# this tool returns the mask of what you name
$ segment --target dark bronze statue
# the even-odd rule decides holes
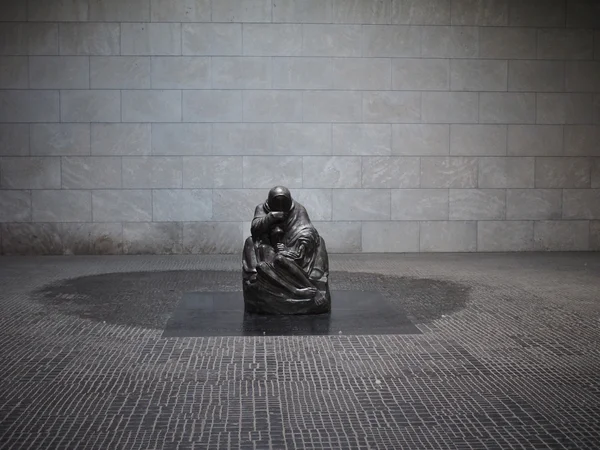
[[[251,235],[245,242],[243,253],[243,290],[246,311],[251,313],[274,314],[316,314],[330,312],[331,302],[328,281],[329,272],[328,257],[324,241],[312,224],[304,206],[293,200],[289,190],[278,185],[270,190],[266,201],[256,207],[251,227]]]

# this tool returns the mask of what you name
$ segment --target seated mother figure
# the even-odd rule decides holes
[[[293,200],[289,190],[285,187],[277,186],[270,190],[266,201],[256,207],[251,227],[251,236],[245,242],[243,257],[244,285],[245,295],[249,289],[254,297],[277,298],[284,299],[290,302],[313,300],[315,305],[322,305],[327,301],[328,293],[326,288],[328,272],[328,258],[324,242],[313,225],[304,206]]]

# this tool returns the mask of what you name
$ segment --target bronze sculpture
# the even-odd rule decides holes
[[[274,314],[316,314],[329,312],[331,308],[331,299],[328,285],[329,267],[325,242],[312,224],[305,208],[293,199],[289,190],[281,186],[276,186],[270,190],[266,201],[256,207],[251,226],[251,236],[246,239],[243,251],[243,287],[245,310],[251,313]]]

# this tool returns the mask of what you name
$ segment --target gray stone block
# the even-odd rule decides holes
[[[392,2],[392,7],[391,24],[426,25],[446,25],[450,24],[450,20],[451,0],[401,0]]]
[[[557,156],[563,154],[563,128],[560,126],[546,125],[510,125],[508,128],[508,154],[511,156]]]
[[[281,57],[272,59],[273,73],[273,87],[277,89],[329,89],[333,87],[332,74],[332,63],[329,58],[307,57]]]
[[[361,39],[362,33],[360,25],[338,25],[302,24],[303,34],[302,54],[305,56],[324,56],[347,57],[361,57]]]
[[[121,55],[182,55],[181,36],[181,23],[121,23]]]
[[[477,222],[473,221],[437,221],[435,222],[422,222],[420,225],[420,250],[423,252],[473,252],[477,250]]]
[[[92,191],[93,222],[143,222],[152,220],[152,191],[148,189],[142,190],[125,190],[112,189],[108,190],[96,190]]]
[[[305,122],[360,122],[362,118],[361,104],[362,98],[361,92],[351,91],[305,91],[303,94],[302,108],[303,112],[303,118]]]
[[[479,159],[479,169],[478,188],[534,188],[534,157],[488,157]]]
[[[591,219],[600,220],[600,189],[563,189],[563,219]]]
[[[504,156],[507,152],[507,127],[504,125],[450,125],[450,154],[464,156]]]
[[[3,157],[0,162],[1,164],[1,170],[0,187],[7,189],[60,189],[61,185],[60,162],[60,158],[56,157]]]
[[[121,96],[120,91],[114,90],[69,90],[60,92],[60,110],[62,122],[119,122],[121,119]]]
[[[266,57],[212,57],[212,73],[213,87],[220,89],[265,89],[270,88],[272,84],[271,63],[271,59]]]
[[[565,144],[564,153],[568,156],[600,156],[600,126],[584,125],[568,125],[564,127],[564,138]]]
[[[531,28],[511,27],[483,27],[479,29],[479,57],[484,58],[507,59],[531,59],[536,58],[536,54],[537,38],[536,29]]]
[[[403,222],[366,222],[362,224],[362,252],[385,253],[419,252],[419,223],[407,221]]]
[[[212,150],[211,135],[212,126],[210,124],[172,123],[167,124],[152,124],[152,155],[170,155],[174,156],[189,155],[210,155]]]
[[[302,157],[294,156],[287,157],[271,156],[245,156],[243,159],[243,184],[244,188],[262,188],[269,189],[274,186],[281,185],[291,188],[302,187]]]
[[[151,18],[152,22],[211,22],[211,0],[180,0],[176,2],[169,0],[151,0]]]
[[[62,245],[62,254],[69,255],[88,255],[92,254],[97,255],[101,254],[108,255],[121,254],[123,249],[122,236],[122,223],[65,223],[60,225],[59,229],[60,241]]]
[[[190,221],[203,221],[212,219],[212,190],[208,189],[158,189],[153,191],[152,196],[153,220],[157,222]]]
[[[238,55],[242,54],[242,24],[230,24],[218,23],[204,24],[194,23],[194,24],[182,24],[182,50],[184,55],[213,55],[217,56]]]
[[[360,253],[362,248],[361,239],[361,222],[318,222],[314,224],[320,235],[325,241],[329,253]]]
[[[365,122],[386,123],[415,123],[420,121],[421,115],[421,94],[417,92],[372,91],[363,92],[362,102],[363,118]]]
[[[362,157],[362,188],[418,188],[420,176],[420,158],[416,157],[401,157],[376,156],[372,157]]]
[[[182,157],[169,157],[153,156],[151,157],[123,157],[122,163],[123,177],[123,188],[182,188]]]
[[[59,28],[59,47],[61,55],[118,55],[120,52],[121,29],[118,23],[78,23],[68,24],[62,23]]]
[[[146,22],[150,21],[150,0],[129,0],[125,1],[117,0],[89,0],[89,20],[96,22]]]
[[[533,235],[534,221],[481,221],[476,225],[478,226],[477,243],[477,250],[482,252],[529,251],[533,251]]]
[[[333,85],[334,89],[368,90],[387,90],[391,89],[391,77],[390,60],[386,58],[333,58]]]
[[[302,25],[298,24],[251,24],[245,23],[243,26],[243,51],[244,55],[257,56],[298,56],[302,54]]]
[[[169,223],[127,223],[123,224],[123,245],[125,254],[178,254],[182,253],[183,247],[183,233],[182,224],[177,222],[171,222]]]
[[[273,124],[213,124],[213,155],[273,155]]]
[[[549,27],[561,27],[565,25],[566,14],[565,3],[561,0],[530,0],[526,1],[518,0],[510,0],[509,7],[509,25],[514,26]]]
[[[449,60],[445,59],[424,59],[402,58],[392,59],[392,85],[394,90],[449,90],[450,83],[449,66]]]
[[[484,123],[526,124],[536,122],[536,94],[530,93],[481,93],[479,99],[479,122]]]
[[[392,132],[390,124],[333,124],[333,155],[362,155],[366,156],[373,155],[391,155]]]
[[[390,220],[391,206],[391,197],[390,190],[386,189],[333,189],[333,209],[332,216],[333,220],[349,221],[356,220]]]
[[[91,222],[92,218],[92,214],[91,195],[90,191],[50,190],[34,190],[32,193],[32,220],[35,222]]]
[[[332,126],[329,124],[306,124],[291,123],[287,124],[273,124],[273,153],[277,155],[328,155],[332,154]]]
[[[59,54],[58,34],[58,24],[46,23],[30,23],[26,24],[19,24],[25,31],[25,35],[27,38],[27,53],[30,55],[55,55]],[[0,43],[0,49],[2,46]]]
[[[449,151],[449,125],[395,124],[392,127],[392,154],[397,155],[427,156],[448,155]]]
[[[491,26],[506,26],[508,23],[508,0],[452,0],[452,25]]]
[[[9,55],[13,56],[18,55],[28,55],[28,47],[29,41],[26,29],[27,24],[17,23],[9,23],[5,22],[0,24],[0,55]]]
[[[272,22],[295,23],[332,23],[332,0],[273,0]]]
[[[505,218],[506,210],[506,197],[505,190],[501,189],[451,189],[449,193],[449,220],[501,220]]]
[[[117,156],[142,156],[151,154],[151,128],[150,124],[91,124],[91,151],[92,155]]]
[[[91,88],[96,89],[147,89],[151,87],[151,61],[149,57],[122,57],[118,56],[108,57],[90,57],[90,80]]]
[[[183,252],[189,254],[236,254],[241,252],[243,235],[242,222],[196,222],[196,223],[183,223]]]
[[[508,90],[513,91],[540,92],[559,92],[564,91],[565,83],[565,71],[563,62],[549,61],[540,61],[523,60],[519,61],[509,61],[509,78]]]
[[[182,119],[182,95],[180,91],[168,90],[127,90],[122,92],[122,122],[180,122]]]
[[[242,157],[228,156],[230,157],[220,157],[202,156],[198,157],[183,157],[183,188],[241,188],[243,185],[243,170]]]
[[[541,220],[560,219],[562,214],[561,210],[562,206],[562,193],[560,189],[508,189],[506,192],[506,199],[507,207],[506,218],[510,220],[517,219],[526,219]]]
[[[600,189],[600,158],[594,158],[592,161],[591,182],[591,187],[594,189]]]
[[[544,124],[591,124],[593,121],[593,98],[587,94],[577,94],[557,93],[545,94],[537,94],[537,123]]]
[[[272,4],[271,0],[246,0],[242,2],[238,0],[211,0],[212,12],[212,22],[270,22],[272,15]]]
[[[534,249],[537,251],[585,251],[589,250],[589,221],[573,221],[542,221],[534,223]]]
[[[390,25],[363,25],[362,46],[362,55],[368,57],[419,57],[421,50],[421,31],[420,27],[414,26]]]
[[[307,210],[312,221],[327,221],[332,219],[332,190],[328,189],[294,189],[292,193],[293,198],[304,206]]]
[[[447,220],[449,216],[449,194],[447,189],[402,189],[400,190],[392,190],[391,195],[391,220]]]
[[[122,183],[121,159],[118,157],[63,157],[61,166],[62,186],[63,189],[101,189],[120,188]]]
[[[428,123],[477,123],[478,119],[478,94],[469,92],[422,92],[422,108],[421,121]]]
[[[478,159],[470,157],[421,157],[421,187],[426,188],[476,188],[478,176]]]
[[[334,23],[376,24],[382,24],[389,23],[391,11],[391,2],[367,2],[360,0],[332,0],[332,17]]]
[[[573,61],[566,63],[566,90],[572,92],[588,92],[595,93],[600,92],[600,61],[596,62],[592,61]]]
[[[61,229],[64,224],[50,223],[39,224],[19,223],[11,223],[7,224],[0,224],[0,228],[2,235],[2,254],[7,255],[58,255],[62,254],[62,250]]]
[[[30,222],[32,217],[31,204],[31,191],[27,190],[2,190],[0,193],[0,223],[13,222]]]
[[[211,62],[209,57],[185,57],[152,57],[152,89],[210,89],[212,84],[211,75]]]
[[[30,136],[28,124],[0,124],[0,156],[26,156],[30,154],[29,146]]]
[[[535,163],[535,186],[538,188],[590,188],[590,183],[591,161],[589,158],[577,157],[537,157]]]
[[[188,122],[242,122],[242,92],[234,90],[205,90],[203,91],[183,91],[183,121]]]
[[[55,91],[45,91],[7,90],[5,91],[0,91],[0,123],[45,122],[59,122],[59,94]]]
[[[27,21],[27,2],[6,2],[0,5],[0,17],[6,22],[16,21],[23,22]]]
[[[31,155],[38,156],[54,156],[90,155],[90,124],[32,124],[30,127],[30,145]]]
[[[243,115],[244,121],[251,122],[302,122],[302,91],[270,90],[243,91]],[[310,92],[305,93],[310,95]]]
[[[334,156],[330,157],[312,156],[303,157],[303,187],[308,188],[359,188],[361,181],[361,158],[352,156]]]
[[[0,58],[0,89],[27,89],[29,84],[28,76],[29,68],[28,58],[23,56],[5,56]]]
[[[571,60],[572,59],[592,59],[594,46],[592,30],[584,30],[564,29],[561,24],[561,28],[539,30],[538,35],[538,41],[537,54],[538,58],[543,59]]]
[[[430,27],[423,27],[422,31],[421,56],[433,58],[474,58],[478,56],[478,27],[459,27],[437,26]],[[419,55],[409,55],[413,57]]]
[[[450,89],[457,91],[507,91],[508,70],[506,61],[486,60],[468,60],[454,59],[450,61]]]
[[[27,0],[28,21],[39,22],[50,21],[57,22],[84,21],[88,20],[89,9],[87,0]]]
[[[594,251],[600,251],[600,221],[590,221],[590,246],[589,250]]]
[[[218,221],[250,221],[253,217],[256,206],[266,200],[267,194],[264,189],[219,189],[213,191],[213,220]]]

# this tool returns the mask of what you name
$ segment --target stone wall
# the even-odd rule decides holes
[[[284,183],[308,210],[332,252],[600,250],[600,5],[599,1],[542,0],[149,0],[6,0],[0,6],[0,230],[2,253],[239,253],[255,205],[264,199],[270,186]]]

